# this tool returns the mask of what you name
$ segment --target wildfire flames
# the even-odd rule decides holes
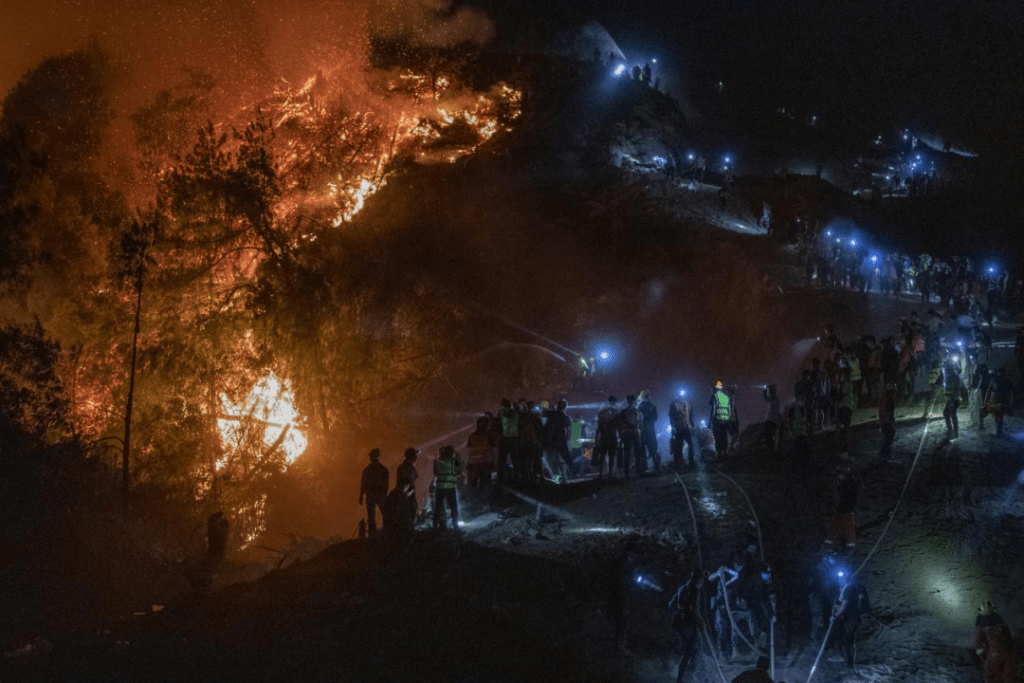
[[[261,457],[266,457],[278,450],[282,453],[286,468],[294,462],[307,449],[307,439],[301,428],[302,420],[294,405],[294,396],[289,381],[281,382],[272,372],[258,381],[242,402],[234,403],[225,394],[220,396],[222,413],[218,418],[218,426],[225,453],[216,463],[217,470],[221,470],[229,464],[232,455],[243,445],[254,442],[263,446],[259,449]]]

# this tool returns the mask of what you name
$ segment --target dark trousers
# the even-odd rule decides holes
[[[631,460],[635,462],[637,475],[642,474],[646,470],[639,432],[631,430],[625,430],[621,432],[621,438],[623,453],[623,471],[625,476],[629,476]]]
[[[458,529],[458,508],[456,488],[437,488],[435,492],[434,511],[433,525],[435,529],[446,529],[446,518],[443,506],[447,505],[451,514],[453,528]]]
[[[367,531],[372,532],[377,529],[376,518],[376,512],[378,508],[381,513],[382,521],[384,516],[384,506],[385,496],[381,496],[366,494],[365,499],[367,514]]]
[[[548,445],[548,450],[557,454],[562,460],[565,466],[565,470],[566,474],[576,474],[576,469],[570,456],[567,442],[562,440],[556,440]]]
[[[988,405],[981,407],[979,415],[979,424],[983,424],[985,417],[989,414],[993,414],[997,431],[997,435],[1001,435],[1003,431],[1005,409],[1002,404],[996,404],[994,405]]]
[[[957,411],[959,407],[959,400],[955,397],[947,397],[947,401],[943,413],[945,420],[947,431],[955,435],[958,435],[958,420]]]
[[[607,459],[608,473],[610,475],[614,465],[614,455],[618,447],[617,440],[614,435],[600,436],[593,450],[592,461],[598,472],[599,476],[603,476],[604,468]]]
[[[718,457],[724,457],[728,449],[728,442],[729,422],[714,420],[712,424],[716,452]]]
[[[514,467],[518,458],[519,439],[516,437],[510,437],[502,436],[499,443],[498,464],[498,479],[500,483],[508,483],[509,480],[508,467],[510,460]]]
[[[641,436],[642,448],[644,452],[643,459],[650,457],[655,473],[660,473],[661,461],[658,451],[656,430],[652,429],[645,429]]]
[[[686,679],[686,672],[690,665],[695,659],[700,650],[696,629],[692,634],[688,635],[680,634],[682,646],[682,656],[679,663],[677,671],[676,683],[683,683]]]
[[[883,440],[880,453],[880,457],[889,458],[891,455],[891,448],[896,432],[895,425],[890,423],[884,423],[881,425],[881,429],[883,436]]]
[[[693,434],[692,429],[677,429],[673,436],[671,443],[671,450],[674,464],[676,468],[680,468],[684,465],[683,452],[683,444],[685,443],[688,448],[688,454],[691,466],[695,465],[697,456],[697,452],[694,447]]]

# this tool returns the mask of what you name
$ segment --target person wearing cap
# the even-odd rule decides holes
[[[733,403],[729,395],[725,392],[721,381],[716,381],[713,393],[709,402],[711,410],[709,422],[713,432],[717,459],[723,459],[727,453],[729,429],[733,414]]]
[[[1004,619],[997,613],[996,608],[991,601],[987,600],[978,609],[978,615],[976,619],[974,645],[975,654],[981,659],[986,683],[1013,683],[1016,679],[1017,661],[1011,631]]]
[[[370,451],[369,456],[370,463],[362,470],[361,485],[359,496],[359,504],[362,505],[365,497],[367,513],[367,529],[371,534],[377,530],[376,520],[376,512],[379,507],[383,517],[384,511],[384,502],[389,490],[390,475],[388,469],[380,461],[380,450],[375,448]]]
[[[444,506],[448,506],[451,516],[453,529],[458,529],[458,505],[456,489],[463,476],[461,466],[455,455],[454,446],[446,445],[439,450],[439,458],[434,461],[433,468],[434,478],[433,487],[435,492],[433,525],[435,530],[445,530],[447,526],[445,517]]]
[[[619,446],[619,416],[620,412],[616,406],[617,400],[613,395],[608,397],[608,402],[598,413],[597,417],[598,421],[592,458],[600,480],[604,475],[604,465],[606,458],[608,462],[608,474],[610,479],[614,464],[613,458]]]
[[[645,389],[639,393],[640,402],[638,408],[642,416],[641,447],[641,458],[645,461],[649,457],[651,461],[655,474],[660,474],[661,466],[661,459],[658,450],[656,426],[658,417],[658,411],[656,406],[650,398],[650,391]]]
[[[414,513],[418,510],[418,506],[415,493],[416,482],[418,478],[418,471],[415,464],[420,451],[413,447],[408,447],[405,452],[403,461],[396,470],[396,487],[400,488],[411,487],[411,494],[410,498]]]
[[[958,412],[963,385],[960,366],[959,357],[950,353],[948,349],[944,352],[945,357],[938,376],[941,381],[943,392],[946,402],[943,412],[947,431],[947,438],[958,439]]]
[[[685,400],[684,390],[669,406],[669,418],[672,430],[670,445],[674,468],[680,472],[684,465],[683,452],[683,444],[687,445],[690,468],[696,468],[698,453],[694,443],[695,421],[693,411],[689,401]]]
[[[841,571],[837,573],[840,590],[838,597],[834,604],[832,615],[836,622],[831,643],[840,645],[845,653],[847,666],[852,668],[855,664],[855,646],[856,636],[862,616],[870,612],[871,607],[866,588],[856,580],[854,576],[845,571]]]

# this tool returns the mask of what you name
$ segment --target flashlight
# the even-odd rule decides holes
[[[706,428],[707,425],[706,420],[701,420],[701,426],[702,428]]]
[[[695,159],[695,155],[693,153],[689,153],[691,154],[688,154],[688,160],[692,161]]]
[[[610,355],[607,351],[603,351],[599,353],[601,360],[608,360],[610,356]]]
[[[851,246],[855,247],[857,245],[857,241],[855,239],[851,239],[850,243],[850,247]]]
[[[959,362],[959,357],[957,356],[953,356],[951,360],[954,362]]]
[[[837,242],[835,243],[839,243],[841,242],[841,238],[837,237],[835,241]]]
[[[613,72],[615,76],[619,76],[620,75],[624,72],[626,68],[624,64],[619,64]]]
[[[679,389],[678,391],[678,395],[681,397],[685,396],[686,394],[686,390],[684,389]]]
[[[831,230],[827,230],[829,231],[826,231],[826,236],[829,236],[829,238],[832,234]]]
[[[871,260],[873,263],[877,263],[878,259],[878,257],[874,255],[872,257],[871,255]]]

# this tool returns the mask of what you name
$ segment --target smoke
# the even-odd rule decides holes
[[[223,98],[236,103],[264,91],[268,83],[301,81],[319,69],[343,67],[358,72],[366,70],[370,34],[403,39],[422,46],[437,47],[464,42],[484,43],[493,33],[492,23],[479,11],[464,7],[452,11],[449,0],[295,0],[285,3],[268,0],[169,0],[157,4],[126,0],[7,0],[0,4],[0,41],[5,57],[0,63],[0,97],[5,97],[24,74],[48,57],[95,44],[112,58],[122,85],[112,100],[119,114],[130,113],[161,90],[182,82],[184,68],[206,72],[216,78]]]

